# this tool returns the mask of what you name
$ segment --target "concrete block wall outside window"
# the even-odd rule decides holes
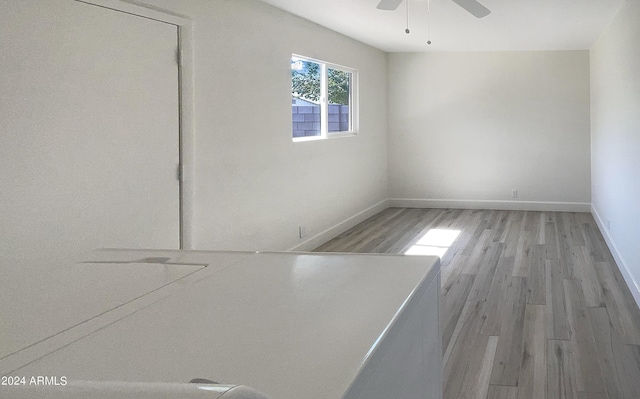
[[[292,121],[293,137],[306,137],[319,135],[320,129],[320,107],[311,105],[307,106],[302,106],[292,105]],[[328,132],[340,132],[349,130],[349,105],[330,104],[328,107]]]

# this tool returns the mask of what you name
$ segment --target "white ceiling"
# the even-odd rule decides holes
[[[613,17],[624,0],[480,0],[492,13],[479,20],[450,0],[430,0],[430,33],[432,45],[427,46],[427,0],[409,0],[409,19],[410,34],[405,34],[406,15],[405,2],[396,11],[380,11],[376,7],[379,0],[261,0],[266,3],[388,52],[453,51],[494,51],[561,50],[589,49]]]

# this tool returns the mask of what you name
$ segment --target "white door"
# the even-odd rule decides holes
[[[0,173],[0,256],[4,262],[28,258],[46,258],[67,257],[89,249],[108,247],[177,249],[180,244],[180,189],[176,174],[179,157],[179,83],[177,59],[178,31],[175,25],[70,0],[22,0],[3,2],[0,18]]]

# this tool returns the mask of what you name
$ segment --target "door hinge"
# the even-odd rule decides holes
[[[183,171],[182,164],[178,163],[176,166],[176,179],[181,182],[183,177]]]

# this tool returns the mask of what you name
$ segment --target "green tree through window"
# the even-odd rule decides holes
[[[298,60],[296,61],[292,60],[292,66],[298,64],[294,67],[292,67],[292,92],[296,97],[318,103],[320,95],[320,65],[313,62]]]
[[[298,60],[291,63],[297,62],[303,65],[296,68],[292,68],[292,92],[297,97],[314,102],[318,102],[320,97],[320,65],[314,62]],[[329,68],[327,73],[328,93],[328,102],[332,104],[349,105],[349,96],[350,74],[347,72]]]
[[[333,69],[328,69],[328,91],[329,103],[332,104],[349,105],[349,99],[350,73]]]

